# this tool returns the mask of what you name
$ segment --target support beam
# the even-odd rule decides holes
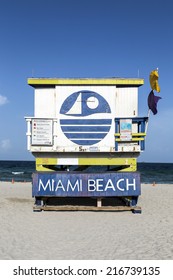
[[[45,158],[36,158],[36,170],[39,171],[55,171],[58,169],[54,167],[59,165],[59,169],[61,165],[67,166],[71,165],[84,166],[110,166],[111,168],[116,167],[117,172],[118,171],[133,172],[137,170],[137,162],[136,158],[123,158],[119,157],[119,158],[112,157],[108,158],[104,157],[100,158],[87,157],[80,158],[80,157],[75,159],[71,159],[70,158],[68,162],[66,158],[52,158],[46,157],[48,158],[43,157]],[[73,164],[74,161],[77,164]]]

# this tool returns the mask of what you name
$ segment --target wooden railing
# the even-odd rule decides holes
[[[134,118],[116,118],[115,121],[115,151],[118,151],[118,144],[121,143],[132,143],[137,142],[138,145],[140,145],[140,149],[141,151],[145,150],[145,143],[146,129],[146,125],[148,121],[148,117],[136,117]],[[128,120],[126,119],[131,120],[132,126],[131,138],[129,139],[122,139],[121,135],[120,120]],[[133,132],[134,129],[136,132]],[[134,125],[136,125],[135,128],[134,127]]]

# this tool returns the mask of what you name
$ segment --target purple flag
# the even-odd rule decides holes
[[[157,114],[157,105],[158,101],[162,98],[158,96],[155,96],[153,90],[149,93],[148,100],[148,106],[150,110],[151,108],[151,112],[152,111],[154,115]]]

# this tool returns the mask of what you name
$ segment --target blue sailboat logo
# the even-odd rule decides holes
[[[87,90],[83,90],[81,91],[75,92],[66,98],[63,103],[60,110],[61,117],[60,121],[60,125],[63,132],[68,139],[74,143],[80,145],[93,145],[99,142],[106,136],[109,131],[111,127],[112,119],[110,118],[111,110],[109,105],[107,101],[99,94],[95,92]],[[102,114],[103,118],[98,117],[98,114]],[[96,116],[97,113],[97,117],[94,118],[94,114]]]

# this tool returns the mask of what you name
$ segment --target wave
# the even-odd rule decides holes
[[[17,175],[24,174],[24,172],[12,172],[12,174]]]

